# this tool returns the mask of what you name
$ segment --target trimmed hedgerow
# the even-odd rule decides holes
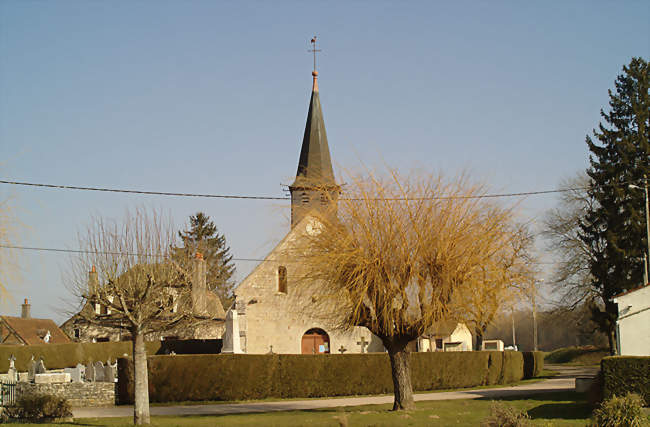
[[[524,365],[524,378],[527,379],[539,376],[543,370],[544,364],[544,353],[542,352],[527,351],[522,353]]]
[[[149,399],[154,402],[166,402],[200,400],[242,400],[270,398],[316,397],[392,393],[393,387],[389,358],[384,352],[375,354],[287,355],[270,354],[264,355],[194,355],[148,356]],[[437,353],[415,353],[411,355],[412,382],[414,390],[427,390],[468,387],[483,385],[512,383],[523,378],[523,358],[520,352],[441,352]],[[133,365],[131,359],[123,358],[118,361],[118,402],[124,404],[133,402]]]
[[[9,359],[13,353],[16,358],[15,366],[18,371],[27,371],[32,357],[37,360],[42,357],[47,369],[58,369],[74,366],[78,363],[86,364],[92,361],[100,361],[115,360],[125,354],[132,355],[132,342],[102,342],[100,343],[73,343],[32,345],[28,346],[22,345],[0,345],[0,372],[7,372],[9,365]],[[147,354],[154,354],[159,350],[161,342],[146,342]]]
[[[635,393],[640,395],[644,400],[646,405],[650,405],[650,356],[613,356],[603,358],[601,362],[601,370],[603,377],[603,395],[604,399],[609,399],[614,396],[624,396],[630,393]]]

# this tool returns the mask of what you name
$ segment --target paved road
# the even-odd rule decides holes
[[[387,396],[356,397],[324,399],[292,400],[269,402],[259,402],[224,404],[191,405],[151,406],[151,415],[215,415],[313,409],[364,405],[393,403],[393,395]],[[415,394],[415,401],[494,398],[552,392],[573,390],[575,386],[575,377],[580,376],[593,376],[598,368],[584,367],[567,367],[555,365],[548,365],[547,369],[557,370],[560,374],[555,377],[535,383],[514,386],[485,389],[473,389],[457,391],[425,393]],[[103,408],[73,408],[73,414],[75,418],[119,417],[128,417],[133,415],[133,406],[118,406]]]

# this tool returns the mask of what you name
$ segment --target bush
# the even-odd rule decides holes
[[[539,351],[535,352],[522,352],[523,360],[524,378],[527,379],[536,377],[540,375],[543,370],[544,366],[544,353]]]
[[[528,415],[525,411],[521,411],[499,402],[492,402],[491,412],[490,416],[481,423],[481,426],[486,427],[522,427],[533,426]]]
[[[65,398],[43,394],[36,394],[32,395],[26,395],[21,397],[16,401],[16,405],[12,407],[5,407],[2,415],[12,419],[18,419],[39,420],[57,418],[67,418],[72,416],[71,407]]]
[[[567,363],[585,365],[594,365],[600,363],[601,359],[609,354],[608,350],[603,348],[599,348],[592,346],[584,346],[580,347],[570,347],[557,349],[545,355],[545,363]]]
[[[614,396],[623,396],[629,393],[635,393],[640,395],[644,400],[646,405],[650,405],[650,357],[646,356],[614,356],[604,358],[601,363],[601,369],[603,376],[603,395],[604,399],[608,399]]]
[[[47,369],[60,369],[68,367],[73,367],[78,363],[86,364],[92,361],[100,361],[105,362],[109,359],[115,360],[125,354],[132,355],[132,342],[75,343],[30,345],[0,345],[0,372],[7,372],[9,365],[9,359],[12,354],[16,357],[15,367],[19,371],[28,371],[32,355],[37,360],[42,357]],[[161,341],[146,342],[147,354],[155,354],[161,347]]]
[[[643,402],[642,398],[636,394],[630,393],[623,397],[619,397],[615,396],[603,402],[600,407],[594,411],[594,421],[593,426],[604,427],[633,427],[647,425],[645,418],[642,414],[641,409]]]
[[[392,393],[393,387],[389,358],[385,353],[363,354],[296,355],[280,354],[250,355],[245,354],[148,356],[149,395],[152,402],[165,402],[199,400],[246,400],[250,399],[339,396]],[[414,390],[428,390],[469,387],[518,381],[523,377],[523,359],[521,353],[509,352],[435,352],[431,353],[415,353],[411,355],[411,377]],[[132,359],[118,359],[118,404],[133,403],[133,387],[134,381]]]

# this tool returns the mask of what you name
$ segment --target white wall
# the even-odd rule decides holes
[[[650,286],[644,287],[620,296],[614,299],[614,302],[618,304],[619,316],[617,322],[617,338],[620,355],[641,356],[650,356]]]

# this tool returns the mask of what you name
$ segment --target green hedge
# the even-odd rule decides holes
[[[536,377],[540,375],[544,368],[544,353],[538,351],[536,352],[530,351],[528,352],[522,352],[524,364],[524,378],[527,379]]]
[[[13,354],[16,358],[15,365],[18,371],[27,371],[32,355],[37,361],[41,356],[47,369],[57,369],[74,366],[78,363],[86,364],[91,361],[100,361],[115,360],[125,354],[132,355],[132,342],[127,342],[76,343],[32,345],[28,346],[22,345],[0,345],[0,372],[6,373],[9,366],[9,359]],[[154,354],[160,350],[161,342],[146,342],[147,354]]]
[[[613,356],[604,358],[601,362],[601,370],[603,377],[603,395],[604,399],[608,399],[615,395],[618,396],[623,396],[630,392],[640,394],[644,399],[646,405],[650,405],[650,356]]]
[[[148,358],[149,395],[152,402],[173,402],[199,400],[222,401],[274,398],[317,397],[392,393],[393,388],[389,358],[385,353],[363,354],[293,355],[192,355],[152,356]],[[484,385],[512,383],[523,379],[524,363],[522,354],[517,352],[487,352],[457,352],[413,353],[411,357],[412,382],[414,390],[428,390],[470,387]],[[118,360],[118,401],[123,404],[133,403],[133,365],[131,359],[123,358]]]

